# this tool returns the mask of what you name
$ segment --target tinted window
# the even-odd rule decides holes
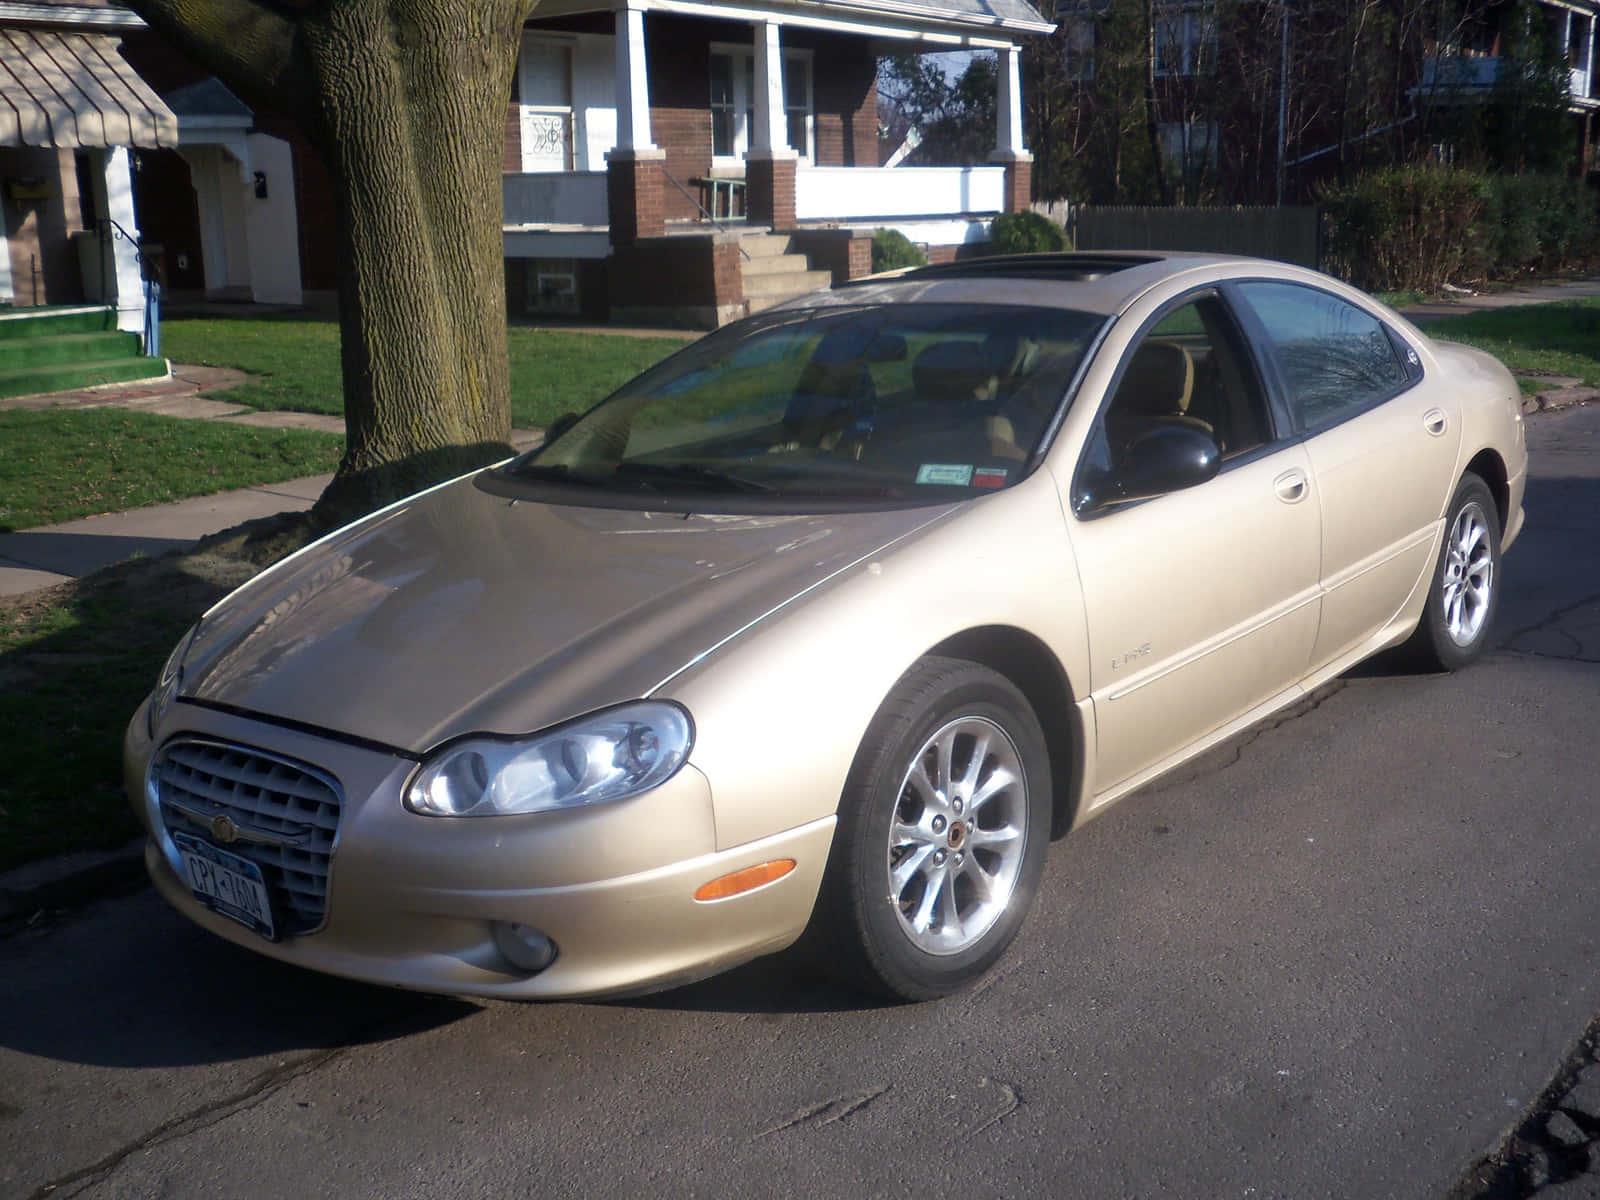
[[[1143,437],[1166,426],[1185,426],[1211,436],[1224,460],[1253,451],[1273,439],[1265,398],[1236,326],[1216,296],[1206,296],[1167,313],[1143,335],[1124,360],[1116,390],[1086,448],[1077,502],[1081,506],[1090,496],[1103,495],[1107,484],[1117,480],[1129,449]]]
[[[1261,282],[1241,285],[1240,290],[1263,325],[1275,351],[1289,391],[1289,402],[1300,422],[1308,429],[1325,427],[1396,393],[1407,381],[1408,375],[1383,325],[1365,311],[1337,297],[1306,286]]]
[[[548,444],[510,467],[512,475],[649,498],[675,494],[743,492],[776,504],[840,497],[937,502],[1010,486],[1022,478],[1102,317],[1064,310],[990,305],[906,304],[782,312],[742,322],[709,336],[632,381]]]

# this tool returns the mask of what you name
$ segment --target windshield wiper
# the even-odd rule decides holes
[[[717,468],[698,463],[659,463],[639,461],[628,461],[618,464],[615,472],[617,477],[636,481],[646,485],[676,485],[696,489],[736,492],[772,492],[776,490],[773,486]]]
[[[568,464],[562,463],[545,464],[534,461],[506,467],[506,474],[519,479],[564,483],[590,487],[604,486],[607,480],[603,477],[574,472]]]

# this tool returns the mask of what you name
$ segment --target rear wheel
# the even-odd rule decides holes
[[[1419,663],[1438,670],[1456,670],[1477,659],[1486,645],[1499,594],[1500,534],[1497,508],[1488,487],[1477,475],[1468,473],[1458,485],[1446,518],[1444,538],[1422,619],[1408,646]]]
[[[1050,774],[1043,732],[1028,702],[1005,677],[976,663],[931,657],[918,662],[897,684],[868,728],[844,791],[816,932],[831,960],[869,990],[906,1000],[928,999],[958,990],[988,970],[1014,938],[1032,901],[1043,865],[1050,825]]]

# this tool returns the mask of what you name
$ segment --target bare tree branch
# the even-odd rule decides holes
[[[312,71],[299,40],[300,12],[268,0],[127,0],[129,6],[156,30],[195,60],[206,64],[230,88],[248,100],[260,102],[303,124],[315,111],[316,92]]]

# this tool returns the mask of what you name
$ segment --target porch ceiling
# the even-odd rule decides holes
[[[177,124],[173,113],[123,59],[112,35],[42,29],[0,28],[0,146],[58,147],[63,148],[133,146],[152,149],[177,145]]]
[[[1004,45],[1023,35],[1050,33],[1055,27],[1027,0],[956,0],[941,4],[915,0],[751,0],[710,3],[705,0],[630,0],[628,5],[648,12],[675,13],[741,21],[766,20],[780,24],[829,29],[899,40],[931,35],[930,40],[976,45]],[[535,19],[584,13],[614,11],[619,5],[602,0],[540,0]]]

